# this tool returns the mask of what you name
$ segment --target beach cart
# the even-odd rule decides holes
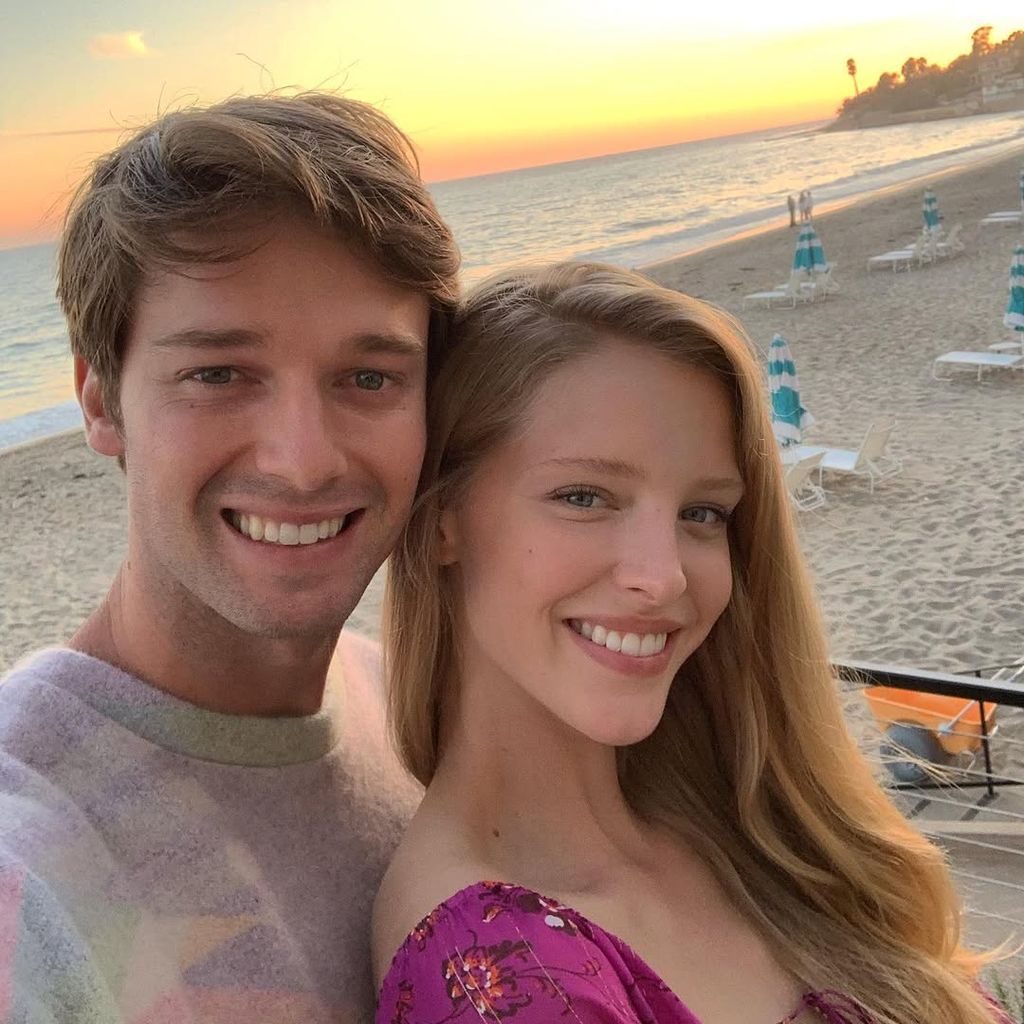
[[[873,716],[884,735],[881,750],[889,771],[898,783],[917,784],[925,781],[931,776],[927,764],[939,766],[956,764],[960,767],[971,768],[976,755],[995,733],[996,704],[982,704],[977,701],[925,692],[870,685],[862,691]]]

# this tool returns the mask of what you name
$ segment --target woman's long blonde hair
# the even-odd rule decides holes
[[[409,526],[390,564],[385,611],[385,636],[392,722],[404,762],[419,780],[428,785],[443,754],[441,722],[458,695],[458,648],[451,581],[437,559],[439,512],[458,500],[478,464],[516,429],[540,383],[556,368],[595,349],[610,337],[652,348],[681,363],[702,366],[724,382],[733,398],[737,462],[746,488],[731,525],[732,601],[703,644],[677,673],[661,723],[648,739],[617,751],[622,790],[638,816],[669,829],[701,854],[744,913],[767,938],[780,960],[811,988],[843,990],[881,1020],[898,1024],[992,1024],[992,1010],[975,985],[982,958],[960,945],[960,907],[941,852],[908,825],[883,792],[845,727],[818,608],[804,565],[774,446],[761,371],[740,326],[726,314],[623,270],[595,264],[567,263],[505,272],[476,287],[459,313],[451,350],[430,395],[431,421],[420,492]]]

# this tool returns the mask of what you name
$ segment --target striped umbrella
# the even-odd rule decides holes
[[[936,231],[940,226],[939,222],[940,220],[937,199],[934,193],[929,189],[924,191],[923,204],[923,217],[926,231]]]
[[[803,430],[812,425],[813,419],[808,411],[801,405],[798,381],[794,363],[787,342],[777,332],[770,345],[768,365],[768,377],[771,396],[773,429],[780,446],[786,447],[800,443]]]
[[[1017,332],[1024,332],[1024,244],[1017,244],[1014,251],[1009,274],[1009,299],[1003,323]]]
[[[793,263],[793,270],[811,275],[816,272],[825,272],[828,268],[828,263],[825,257],[820,239],[812,225],[807,223],[800,230]]]

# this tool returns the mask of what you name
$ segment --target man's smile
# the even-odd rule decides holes
[[[237,531],[251,540],[271,544],[288,546],[311,545],[334,538],[359,516],[363,510],[355,510],[346,514],[301,523],[278,520],[230,509],[224,511],[224,517]]]

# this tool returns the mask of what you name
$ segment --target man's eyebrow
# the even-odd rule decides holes
[[[237,348],[256,348],[266,346],[266,337],[258,331],[242,328],[208,329],[200,328],[173,332],[158,339],[153,343],[160,348],[222,349]],[[359,354],[375,355],[391,355],[422,358],[426,353],[425,343],[414,335],[382,333],[366,333],[355,336],[350,343]]]
[[[353,341],[355,349],[362,354],[370,354],[391,355],[422,358],[426,355],[426,342],[415,335],[383,333],[369,333],[357,336]]]
[[[260,333],[248,329],[230,328],[228,329],[189,329],[171,333],[155,340],[153,344],[160,348],[204,348],[215,349],[259,347],[265,345],[265,338]]]

